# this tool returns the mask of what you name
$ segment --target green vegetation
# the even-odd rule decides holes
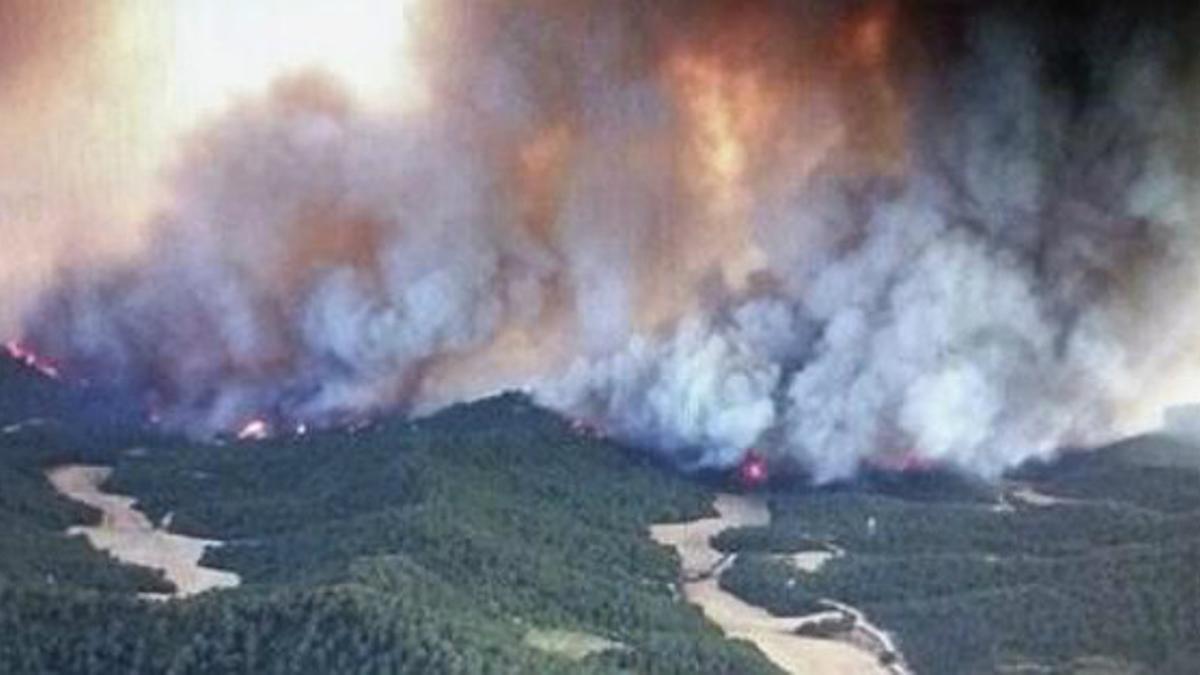
[[[62,411],[66,393],[52,381],[41,376],[35,371],[18,363],[0,351],[0,411],[0,426],[6,426],[39,416],[54,416]]]
[[[650,523],[691,519],[709,513],[712,490],[605,441],[574,433],[565,422],[514,395],[454,408],[418,423],[391,419],[363,429],[248,444],[191,444],[155,438],[121,424],[81,422],[73,393],[0,360],[0,418],[8,426],[35,417],[44,421],[0,434],[0,673],[748,673],[776,671],[753,647],[726,639],[677,595],[677,559],[645,534]],[[826,597],[854,605],[896,636],[917,673],[1086,672],[1192,673],[1200,655],[1194,643],[1200,627],[1200,476],[1171,459],[1197,450],[1162,438],[1137,440],[1018,472],[1002,501],[997,489],[943,475],[904,479],[880,473],[831,491],[793,487],[770,494],[772,525],[724,532],[715,545],[738,556],[720,584],[772,612],[791,615],[822,611]],[[172,513],[173,530],[228,542],[207,554],[206,564],[237,571],[243,586],[165,604],[137,599],[136,593],[170,590],[159,574],[121,565],[64,531],[72,525],[94,522],[99,514],[56,496],[42,474],[63,463],[102,463],[116,467],[106,490],[135,496],[153,520]],[[836,554],[818,573],[803,573],[784,554],[817,549]],[[1022,485],[1071,500],[1041,507],[1017,493]],[[840,633],[844,618],[811,625],[810,634]]]
[[[717,541],[722,549],[741,553],[733,567],[721,579],[722,586],[781,615],[803,614],[819,610],[824,597],[859,606],[873,621],[896,634],[907,658],[918,673],[990,673],[1034,665],[1053,672],[1076,672],[1099,656],[1121,665],[1125,673],[1139,667],[1154,673],[1192,673],[1200,655],[1194,642],[1200,630],[1200,476],[1192,472],[1130,464],[1127,446],[1071,456],[1060,465],[1032,468],[1019,474],[1023,481],[1034,481],[1037,491],[1082,500],[1037,507],[1010,496],[1008,507],[974,501],[920,501],[864,492],[810,492],[772,495],[772,526],[728,532]],[[817,542],[834,543],[847,551],[812,575],[799,570],[779,553],[814,549]]]
[[[1122,504],[1140,506],[1156,511],[1176,513],[1200,512],[1200,490],[1197,485],[1200,448],[1163,436],[1145,436],[1128,440],[1105,448],[1097,453],[1077,453],[1052,464],[1027,467],[1020,475],[1043,486],[1046,491],[1068,498],[1087,500],[1108,500]]]
[[[678,571],[674,555],[650,542],[645,529],[654,521],[697,517],[707,512],[711,496],[704,488],[603,441],[575,435],[564,422],[514,395],[453,409],[418,423],[391,421],[358,431],[228,446],[155,443],[144,452],[108,452],[102,457],[72,449],[79,434],[58,434],[54,424],[9,435],[0,453],[0,526],[6,534],[30,531],[10,547],[0,542],[0,673],[531,673],[578,672],[733,673],[777,672],[749,645],[728,641],[672,590]],[[61,533],[71,524],[93,520],[97,515],[54,496],[41,474],[48,465],[99,460],[117,467],[106,490],[136,496],[153,519],[172,511],[174,530],[228,541],[204,562],[241,573],[243,587],[160,604],[136,599],[134,591],[163,590],[163,581],[149,572],[121,566]],[[584,656],[548,652],[527,640],[532,631],[576,631],[625,646]]]
[[[64,532],[73,524],[92,524],[98,521],[99,513],[58,496],[50,490],[43,475],[45,467],[74,458],[72,453],[62,453],[47,449],[52,443],[52,435],[46,428],[32,433],[0,435],[0,593],[9,588],[23,586],[75,589],[92,589],[113,592],[160,592],[173,590],[169,583],[150,571],[123,566],[95,551],[80,537],[65,537]]]

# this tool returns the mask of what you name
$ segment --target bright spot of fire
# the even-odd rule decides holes
[[[756,451],[752,449],[745,454],[737,472],[743,485],[747,487],[756,487],[765,483],[769,477],[769,472],[766,459]]]
[[[5,342],[5,348],[9,356],[28,367],[32,368],[44,375],[53,379],[60,379],[61,374],[57,366],[49,360],[41,356],[18,341]]]
[[[246,424],[237,435],[237,440],[250,441],[259,441],[268,439],[270,435],[270,428],[267,422],[261,419],[255,419]]]

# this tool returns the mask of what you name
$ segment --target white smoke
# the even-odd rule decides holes
[[[775,421],[774,392],[779,385],[781,367],[753,349],[738,335],[714,331],[708,319],[686,318],[665,341],[652,341],[636,335],[624,348],[607,357],[577,362],[562,376],[538,385],[538,394],[555,407],[581,411],[610,422],[615,433],[650,443],[687,458],[687,452],[707,451],[690,459],[703,465],[723,466],[738,462],[745,449],[751,447]]]

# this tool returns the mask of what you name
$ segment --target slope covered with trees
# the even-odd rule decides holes
[[[7,423],[0,436],[0,672],[23,673],[484,673],[740,673],[775,672],[750,645],[729,641],[679,596],[677,559],[647,538],[648,524],[708,515],[713,490],[609,442],[573,431],[565,421],[514,395],[454,408],[416,423],[394,418],[361,428],[250,443],[196,444],[160,438],[133,424],[94,425],[76,414],[72,393],[0,359],[0,419]],[[1100,672],[1191,673],[1200,656],[1193,643],[1200,627],[1200,475],[1168,456],[1197,449],[1159,439],[1140,439],[1097,452],[1074,454],[1052,465],[1026,467],[1001,489],[945,477],[870,475],[852,486],[820,491],[789,484],[767,494],[774,519],[769,527],[724,532],[715,544],[738,557],[720,583],[751,602],[788,616],[815,611],[827,597],[854,605],[897,637],[906,659],[918,673]],[[134,496],[155,522],[170,512],[173,530],[227,542],[207,554],[205,564],[238,572],[244,585],[185,601],[147,602],[135,594],[170,590],[159,574],[119,564],[63,531],[98,519],[98,513],[53,494],[43,471],[64,463],[102,463],[116,468],[105,490]],[[530,635],[582,635],[618,647],[581,657],[544,651]],[[788,554],[821,549],[838,554],[815,574],[799,570]]]
[[[1128,443],[1090,453],[1073,454],[1053,465],[1031,467],[1018,473],[1001,502],[982,503],[977,500],[919,501],[857,491],[776,494],[770,499],[774,518],[771,527],[727,532],[717,543],[740,557],[720,581],[724,587],[779,614],[807,613],[819,608],[826,597],[863,608],[872,620],[895,633],[908,660],[920,673],[1087,672],[1102,665],[1118,672],[1193,673],[1200,656],[1195,640],[1200,633],[1200,475],[1192,471],[1134,463]],[[830,548],[845,550],[814,574],[799,570],[781,553]],[[1156,439],[1138,439],[1134,447],[1164,442]]]
[[[84,449],[87,437],[63,418],[0,437],[0,673],[332,673],[775,672],[769,663],[749,645],[728,641],[675,593],[676,559],[645,536],[649,523],[706,514],[712,496],[706,489],[608,442],[575,434],[565,422],[514,395],[452,409],[422,422],[388,421],[353,432],[328,432],[251,444],[189,444],[144,438],[137,453],[108,442]],[[122,566],[62,533],[69,525],[93,521],[98,515],[53,494],[41,473],[51,465],[84,461],[116,466],[106,490],[135,496],[154,520],[171,511],[174,531],[225,540],[203,562],[238,572],[245,583],[236,589],[165,603],[142,601],[134,593],[165,590],[163,579],[149,571]],[[564,630],[605,638],[621,646],[577,660],[535,648],[526,637],[537,630]]]

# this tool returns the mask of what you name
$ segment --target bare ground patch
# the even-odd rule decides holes
[[[720,588],[718,581],[720,574],[733,561],[733,557],[711,547],[711,538],[725,529],[745,526],[760,527],[770,523],[770,514],[764,503],[747,497],[721,494],[714,503],[719,516],[683,523],[661,524],[650,527],[651,537],[659,543],[674,548],[681,558],[683,591],[686,598],[698,607],[731,638],[747,640],[755,645],[774,663],[786,672],[810,675],[876,675],[890,672],[872,652],[848,642],[799,636],[795,631],[807,619],[800,617],[776,617]]]
[[[122,562],[161,571],[177,587],[173,597],[187,597],[210,590],[238,586],[241,578],[235,573],[200,566],[200,561],[208,546],[220,546],[221,542],[200,539],[171,533],[154,525],[144,514],[136,509],[134,498],[102,492],[100,488],[112,472],[106,467],[72,465],[55,468],[46,473],[56,491],[68,498],[100,510],[102,514],[101,524],[94,526],[74,526],[67,531],[71,535],[83,534],[95,549],[107,552]],[[150,599],[165,599],[172,596],[146,595]]]

